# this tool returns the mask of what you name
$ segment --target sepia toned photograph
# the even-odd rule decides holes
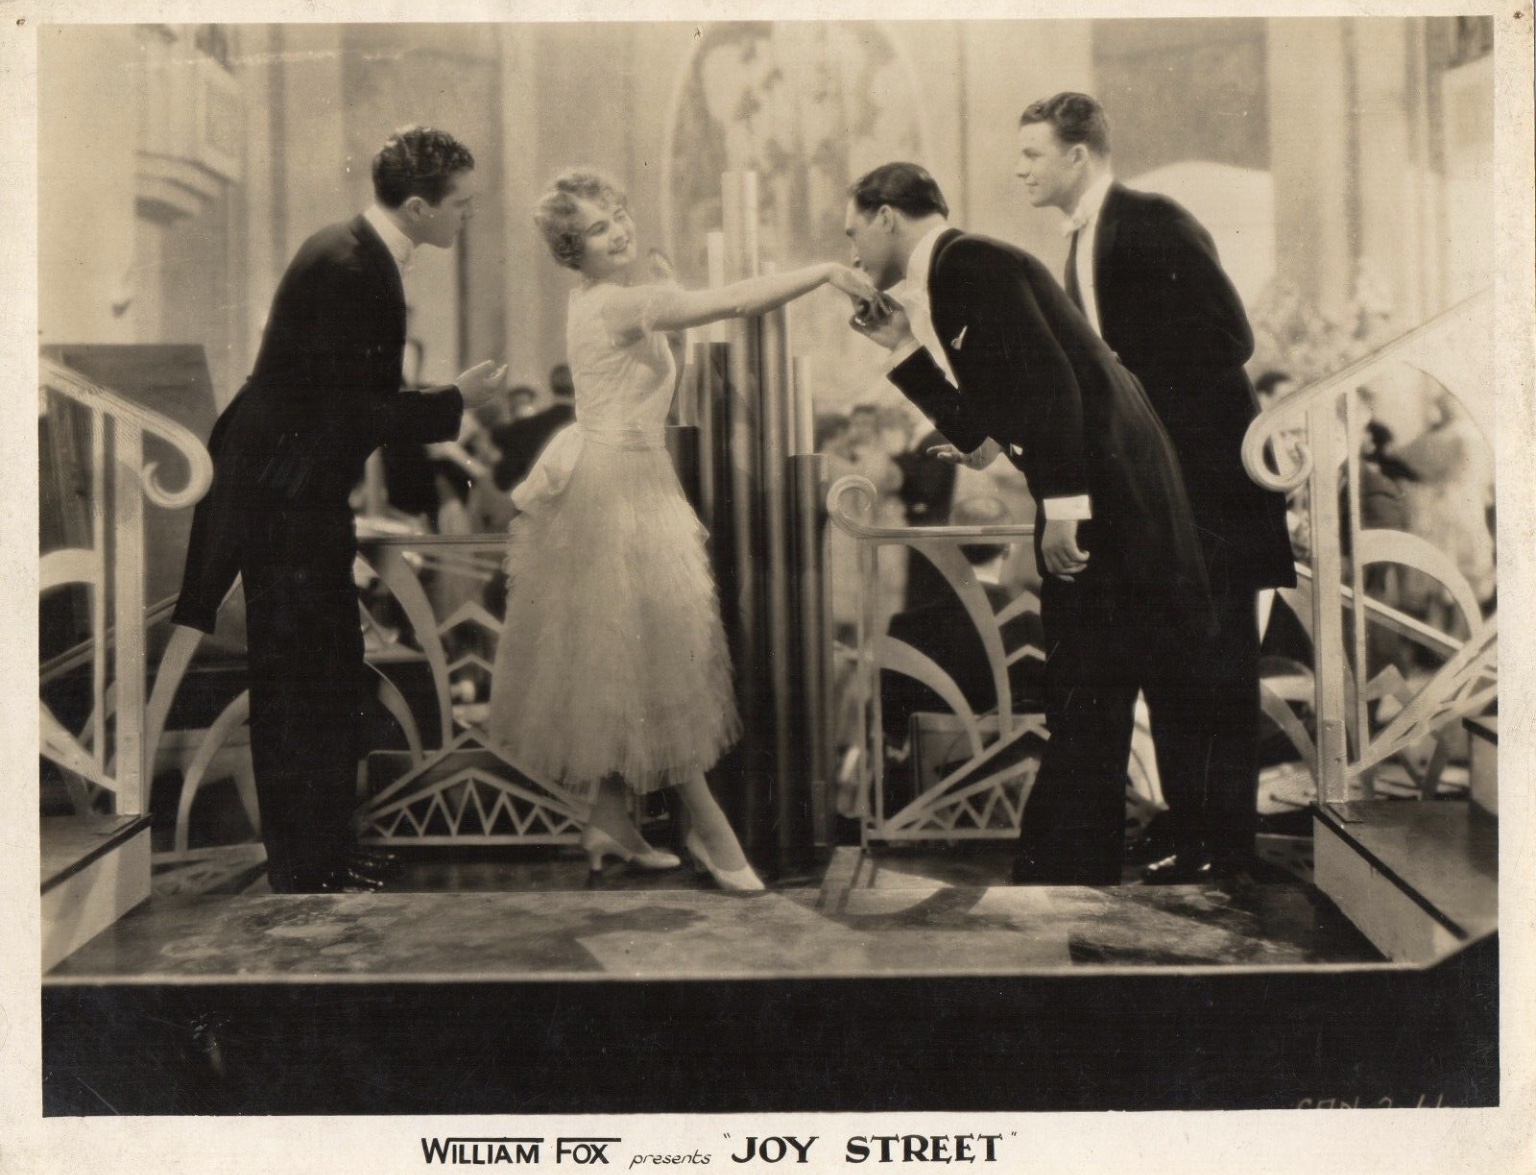
[[[1500,973],[1500,879],[1500,797],[1529,813],[1529,774],[1499,758],[1501,498],[1518,471],[1494,462],[1510,400],[1530,397],[1530,314],[1500,284],[1511,248],[1529,258],[1528,207],[1501,220],[1499,175],[1532,97],[1499,81],[1511,14],[742,19],[523,20],[491,22],[35,22],[35,37],[38,770],[37,914],[40,1081],[25,1097],[50,1119],[497,1115],[514,1125],[390,1138],[388,1166],[643,1164],[621,1129],[555,1137],[535,1116],[944,1114],[939,1127],[679,1132],[674,1150],[734,1169],[971,1161],[1029,1171],[1026,1114],[1063,1111],[1499,1108],[1527,1083],[1503,1080],[1512,976]]]

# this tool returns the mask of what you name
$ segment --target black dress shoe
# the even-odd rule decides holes
[[[385,880],[352,865],[340,865],[327,872],[308,885],[298,888],[293,892],[318,893],[377,893],[385,887]]]
[[[1179,852],[1152,863],[1142,871],[1142,884],[1155,885],[1198,884],[1230,878],[1240,871],[1240,863],[1228,857],[1215,855],[1206,850],[1200,849]]]
[[[389,850],[368,846],[355,846],[348,853],[348,863],[370,873],[387,878],[396,878],[403,872],[405,867],[404,862],[400,855]]]

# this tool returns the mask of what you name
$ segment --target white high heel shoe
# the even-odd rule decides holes
[[[717,866],[710,857],[701,840],[695,831],[690,830],[685,839],[685,847],[693,859],[696,871],[700,873],[708,872],[724,890],[738,892],[750,892],[766,890],[765,885],[749,864],[738,870],[728,871]]]
[[[625,862],[643,869],[659,871],[681,867],[682,861],[677,855],[647,845],[646,850],[638,851],[629,849],[605,831],[589,825],[583,832],[580,839],[580,846],[588,858],[591,872],[601,872],[604,857],[614,856]]]

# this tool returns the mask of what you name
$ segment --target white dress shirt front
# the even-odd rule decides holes
[[[1094,258],[1100,212],[1113,180],[1112,174],[1106,171],[1104,175],[1085,191],[1073,213],[1062,230],[1069,236],[1074,232],[1079,234],[1075,259],[1076,277],[1085,315],[1096,332],[1102,336],[1096,293]]]
[[[950,384],[958,389],[958,384],[932,322],[928,282],[933,253],[938,239],[950,226],[942,222],[922,238],[914,249],[908,261],[906,279],[887,292],[903,307],[907,315],[914,339],[892,351],[885,369],[889,371],[914,353],[919,344],[928,351]]]

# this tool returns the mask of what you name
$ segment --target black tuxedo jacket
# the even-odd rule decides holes
[[[1164,197],[1112,184],[1099,214],[1093,260],[1096,300],[1103,339],[1142,384],[1178,453],[1213,588],[1238,590],[1295,585],[1294,563],[1286,526],[1284,495],[1258,486],[1242,468],[1241,441],[1260,408],[1244,366],[1253,353],[1254,339],[1242,302],[1223,270],[1210,234],[1182,206]]]
[[[195,513],[181,595],[173,620],[212,632],[217,609],[241,568],[243,516],[263,509],[347,510],[349,493],[361,478],[366,457],[382,443],[423,444],[456,436],[464,403],[456,387],[408,393],[401,390],[407,312],[398,267],[383,241],[362,216],[320,230],[303,243],[278,285],[254,371],[215,424],[208,445],[216,467],[212,486]]]
[[[1044,499],[1090,495],[1093,518],[1079,527],[1079,544],[1090,551],[1095,575],[1154,602],[1173,603],[1180,617],[1204,629],[1209,619],[1204,569],[1174,449],[1136,379],[1118,362],[1042,264],[1031,255],[1001,242],[952,230],[940,237],[931,262],[929,288],[932,321],[960,388],[951,386],[932,357],[921,348],[894,368],[889,377],[960,449],[971,451],[991,436],[1024,473],[1037,503],[1036,564],[1047,574],[1039,555]]]

